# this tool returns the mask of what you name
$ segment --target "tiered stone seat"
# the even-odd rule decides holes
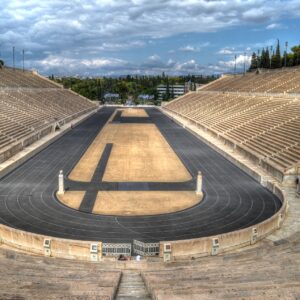
[[[200,89],[203,91],[225,91],[229,92],[236,91],[240,92],[273,93],[300,93],[300,67],[296,67],[286,68],[271,70],[263,70],[258,74],[254,71],[250,73],[243,75],[228,75]]]
[[[200,92],[187,94],[188,95],[170,103],[165,106],[166,109],[175,112],[188,119],[195,122],[226,140],[230,141],[236,145],[260,159],[269,162],[279,170],[284,170],[291,167],[300,161],[300,156],[297,151],[292,152],[291,149],[296,149],[300,144],[300,99],[280,95],[276,96],[261,95],[244,93],[239,94],[228,92],[224,93],[216,92]],[[282,152],[282,159],[279,158]]]
[[[143,277],[154,299],[268,299],[296,299],[300,297],[300,271],[299,267],[300,259],[300,237],[299,233],[289,238],[276,243],[275,246],[271,245],[265,245],[257,248],[216,257],[207,257],[184,263],[177,262],[171,263],[163,270],[143,271]]]
[[[27,87],[31,88],[35,87],[38,88],[57,88],[57,85],[36,75],[35,76],[32,72],[19,70],[20,69],[14,69],[5,67],[1,69],[0,70],[0,87]]]
[[[22,299],[26,300],[51,299],[95,299],[104,300],[113,299],[120,280],[121,272],[112,270],[106,270],[99,264],[43,257],[33,256],[15,252],[10,250],[0,249],[0,263],[1,267],[0,286],[0,299]]]
[[[0,152],[6,151],[14,144],[46,127],[61,121],[68,120],[73,116],[77,116],[96,108],[96,105],[86,99],[47,80],[30,72],[16,69],[4,68],[0,70]]]

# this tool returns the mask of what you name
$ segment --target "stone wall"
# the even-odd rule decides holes
[[[24,251],[35,254],[43,255],[60,258],[83,260],[92,260],[91,256],[90,249],[91,244],[97,243],[98,247],[97,260],[101,259],[102,255],[102,246],[101,242],[82,241],[74,240],[63,239],[45,236],[11,228],[7,226],[0,224],[0,241],[6,245],[16,249]],[[47,239],[50,240],[50,247],[45,247],[43,242]]]
[[[282,224],[285,215],[287,211],[287,202],[283,193],[278,186],[274,186],[273,193],[278,196],[282,203],[281,209],[274,215],[268,219],[258,224],[252,226],[248,228],[214,236],[195,239],[174,241],[160,242],[160,257],[163,257],[164,244],[171,244],[171,254],[172,260],[180,259],[186,257],[197,257],[211,255],[213,248],[213,239],[217,237],[219,245],[216,253],[222,253],[249,245],[262,239],[276,230],[279,229]],[[253,237],[253,229],[256,229],[255,239]]]

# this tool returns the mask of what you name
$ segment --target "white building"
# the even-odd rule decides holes
[[[120,98],[118,93],[106,93],[104,96],[105,101],[115,101],[119,99]]]
[[[169,85],[169,92],[170,98],[176,98],[183,95],[187,92],[188,92],[188,85],[183,85]],[[167,91],[167,85],[162,85],[157,86],[158,98],[160,100],[164,100],[164,95],[166,95]]]

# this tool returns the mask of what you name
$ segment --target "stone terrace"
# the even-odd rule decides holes
[[[227,75],[216,81],[200,89],[206,91],[228,91],[249,92],[278,93],[300,93],[300,67],[296,67],[284,68],[280,69],[270,70],[260,70],[259,74],[256,74],[256,72],[247,73],[244,75]]]
[[[185,96],[171,102],[164,107],[168,111],[170,111],[194,123],[230,144],[239,151],[243,152],[249,157],[258,162],[278,171],[282,174],[287,170],[300,163],[300,98],[281,95],[262,95],[243,93],[238,93],[210,92],[200,91],[195,93],[190,93]]]
[[[27,71],[16,70],[5,68],[0,69],[0,163],[19,151],[24,147],[39,139],[49,133],[54,129],[55,124],[63,124],[88,112],[96,109],[96,105],[87,99],[80,96],[53,83],[48,80]]]
[[[0,288],[0,299],[36,300],[61,299],[107,300],[114,299],[121,276],[121,272],[116,270],[104,270],[101,264],[58,259],[44,257],[32,256],[5,249],[0,249],[0,263],[1,267]]]
[[[298,299],[300,296],[300,232],[286,239],[273,243],[264,242],[264,244],[250,249],[224,255],[224,256],[200,258],[193,261],[169,263],[164,270],[154,270],[144,271],[142,274],[146,284],[153,298],[158,300],[163,299],[225,299]]]

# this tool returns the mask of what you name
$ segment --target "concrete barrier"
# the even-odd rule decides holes
[[[163,257],[164,244],[171,244],[171,251],[172,259],[175,260],[186,258],[205,256],[211,255],[213,246],[212,243],[213,238],[217,238],[219,243],[218,253],[222,253],[253,244],[252,240],[253,228],[255,228],[257,232],[256,241],[258,241],[280,228],[287,211],[287,203],[284,194],[278,186],[274,186],[273,192],[282,202],[282,206],[278,212],[268,219],[262,222],[247,228],[223,234],[207,237],[195,239],[174,241],[164,241],[160,242],[160,257]]]
[[[0,227],[0,236],[1,242],[10,247],[19,250],[25,251],[31,253],[41,255],[45,255],[60,258],[81,260],[90,261],[91,259],[91,253],[90,246],[96,242],[88,241],[83,241],[63,239],[47,236],[36,234],[15,229],[1,224]],[[102,243],[97,241],[98,245],[98,259],[101,259],[102,255]],[[49,240],[49,247],[45,247],[45,240]]]

